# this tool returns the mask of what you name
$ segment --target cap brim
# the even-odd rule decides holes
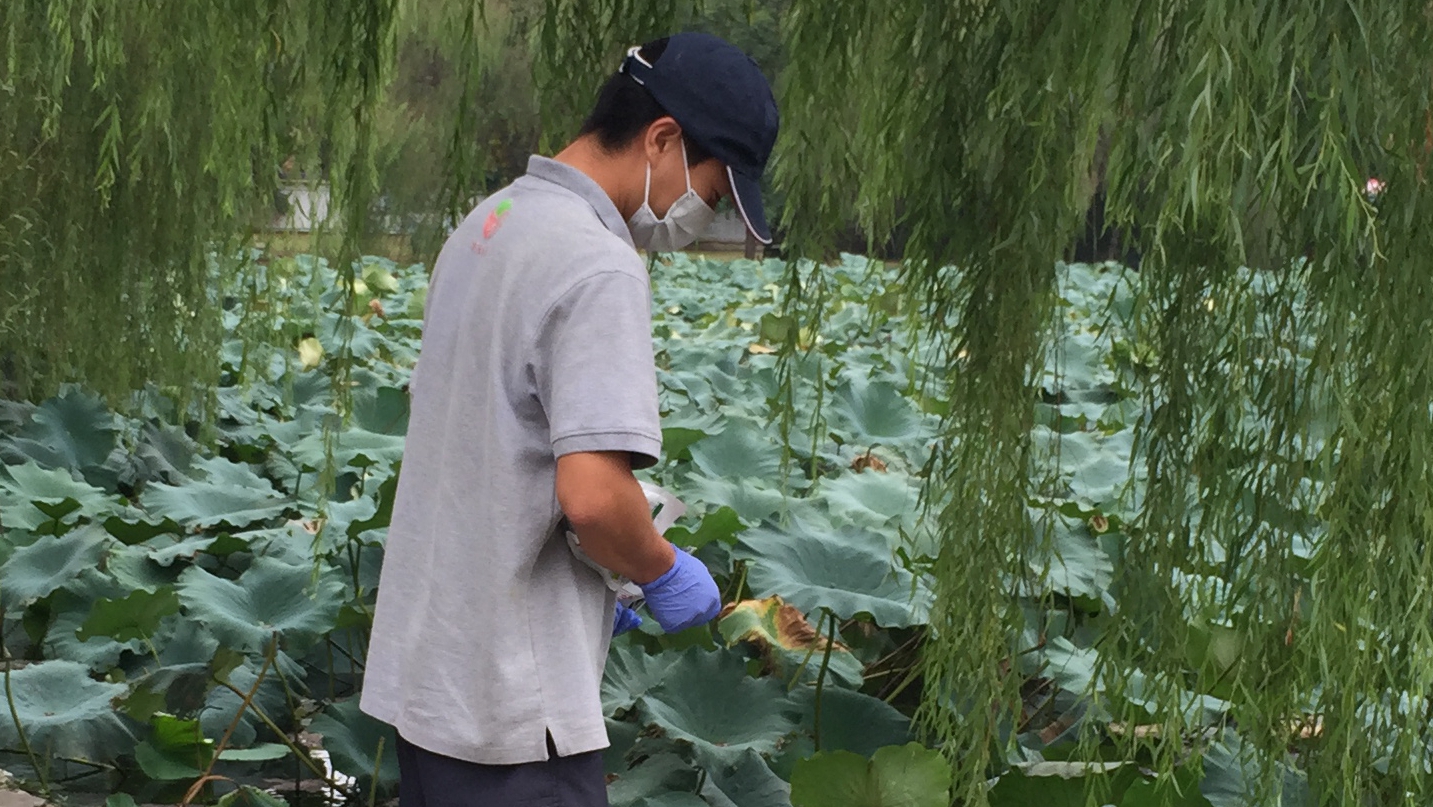
[[[766,220],[759,180],[734,172],[729,165],[727,169],[735,203],[748,231],[762,244],[770,244],[773,240]]]

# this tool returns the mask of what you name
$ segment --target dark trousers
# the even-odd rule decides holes
[[[400,770],[399,807],[608,807],[602,751],[593,751],[559,758],[549,733],[547,740],[549,759],[545,761],[507,765],[483,765],[440,755],[412,745],[400,735],[397,739],[397,752]]]

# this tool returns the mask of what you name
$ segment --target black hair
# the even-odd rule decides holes
[[[599,91],[596,103],[579,130],[579,135],[594,135],[603,150],[614,153],[623,150],[642,134],[651,123],[669,114],[656,100],[646,88],[636,82],[630,75],[619,71],[610,76]],[[689,165],[696,165],[711,159],[713,155],[684,133],[683,137]],[[654,65],[667,48],[668,38],[661,38],[643,45],[639,51],[641,58]]]

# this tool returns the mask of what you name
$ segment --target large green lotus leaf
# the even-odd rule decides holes
[[[168,713],[159,712],[150,716],[151,733],[148,739],[137,746],[135,752],[136,760],[146,775],[158,781],[173,781],[198,778],[214,758],[215,740],[205,737],[199,720],[180,718]]]
[[[720,409],[730,413],[739,412],[749,416],[757,416],[763,407],[764,397],[749,387],[746,376],[728,358],[725,352],[717,352],[705,364],[705,375],[716,395]],[[731,341],[730,346],[735,349],[735,342]]]
[[[46,657],[77,661],[96,673],[104,673],[116,667],[125,651],[140,652],[144,649],[142,643],[134,639],[117,640],[109,636],[93,635],[82,632],[91,604],[90,599],[65,590],[55,594],[50,606],[56,615],[45,637],[43,645]]]
[[[608,774],[619,774],[629,768],[628,752],[632,750],[638,741],[643,727],[634,721],[624,719],[620,721],[607,717],[604,721],[609,741],[608,747],[603,750],[604,771]]]
[[[6,443],[0,443],[0,456],[6,463],[19,464],[32,460],[47,468],[60,468],[81,471],[97,468],[104,464],[115,446],[117,429],[115,416],[100,398],[71,387],[60,396],[45,401],[34,410],[28,423]]]
[[[611,807],[634,807],[639,804],[650,803],[650,799],[672,794],[695,797],[700,777],[699,773],[690,763],[673,753],[660,753],[652,756],[609,779],[607,794]],[[702,807],[706,804],[697,798],[696,804]]]
[[[903,474],[868,470],[863,472],[844,474],[832,480],[823,480],[816,496],[828,503],[833,523],[868,527],[879,529],[899,520],[914,525],[918,493],[918,483]]]
[[[1078,647],[1063,636],[1056,636],[1049,640],[1043,651],[1046,662],[1042,674],[1051,679],[1063,690],[1082,693],[1091,691],[1091,687],[1097,686],[1095,669],[1096,651],[1090,648]]]
[[[608,656],[601,688],[601,696],[604,715],[610,716],[619,711],[628,709],[649,690],[661,683],[665,675],[682,657],[680,653],[669,651],[654,655],[646,652],[639,646],[630,645],[614,646]]]
[[[782,511],[788,504],[786,497],[779,491],[756,479],[726,479],[701,476],[692,476],[687,479],[685,487],[680,491],[681,498],[690,505],[704,504],[716,508],[728,507],[744,521],[750,524],[759,523]]]
[[[1116,501],[1130,482],[1130,459],[1133,448],[1133,429],[1127,429],[1108,435],[1095,431],[1085,431],[1062,435],[1046,427],[1036,425],[1031,432],[1037,455],[1044,458],[1047,465],[1058,468],[1060,473],[1067,478],[1071,496],[1088,504],[1097,505]]]
[[[1200,792],[1199,779],[1194,773],[1191,767],[1186,766],[1176,770],[1171,780],[1162,781],[1142,779],[1133,783],[1126,789],[1118,807],[1212,807],[1210,801]]]
[[[1255,803],[1250,796],[1260,775],[1258,756],[1233,729],[1225,729],[1220,737],[1209,745],[1202,758],[1203,778],[1199,786],[1199,792],[1211,807],[1264,807]],[[1280,764],[1283,771],[1280,794],[1274,804],[1278,807],[1312,807],[1316,802],[1310,793],[1306,773],[1286,764]],[[1143,803],[1127,807],[1147,807]],[[1150,807],[1160,803],[1152,802]]]
[[[162,619],[159,627],[150,639],[159,650],[159,662],[165,665],[184,665],[198,663],[208,664],[214,657],[220,646],[219,641],[208,628],[196,621],[179,614]]]
[[[173,536],[163,535],[150,539],[143,544],[149,551],[149,558],[162,567],[172,566],[178,560],[191,561],[219,540],[218,536],[205,534],[187,536],[181,540],[175,540]]]
[[[667,371],[659,369],[658,376],[664,399],[670,403],[671,399],[677,395],[684,395],[696,413],[709,413],[716,407],[711,385],[699,372],[678,370]]]
[[[385,340],[382,335],[367,326],[361,318],[356,316],[345,317],[335,313],[327,313],[321,318],[316,335],[329,355],[338,355],[346,342],[349,353],[355,360],[364,361],[376,358]]]
[[[1088,534],[1079,521],[1059,514],[1033,513],[1037,550],[1029,565],[1033,575],[1044,575],[1045,587],[1072,597],[1083,597],[1099,600],[1109,598],[1108,591],[1113,575],[1113,562],[1092,536]],[[1041,557],[1039,549],[1044,549],[1046,553]]]
[[[357,538],[359,533],[349,528],[356,522],[361,523],[373,518],[378,511],[379,501],[371,495],[366,495],[344,502],[329,502],[327,518],[323,523],[320,532],[320,552],[325,554],[334,552],[346,545],[351,538]]]
[[[313,434],[322,432],[326,416],[330,419],[335,416],[324,407],[302,405],[294,408],[289,419],[281,420],[265,416],[263,426],[271,444],[278,446],[285,452],[292,452],[296,445]],[[330,381],[326,386],[332,386]]]
[[[1033,803],[1055,807],[1085,807],[1089,802],[1086,790],[1097,786],[1092,777],[1107,777],[1098,784],[1106,794],[1106,803],[1120,804],[1127,789],[1140,778],[1135,764],[1121,761],[1092,763],[1072,761],[1046,761],[1026,764],[1014,767],[1001,776],[989,793],[990,807],[1025,807]]]
[[[8,609],[15,609],[50,594],[78,577],[83,571],[97,567],[107,548],[116,543],[104,531],[96,525],[87,525],[60,536],[42,536],[31,544],[16,549],[0,569],[0,602]]]
[[[278,632],[286,646],[306,644],[334,627],[342,602],[344,583],[327,567],[321,568],[316,592],[310,585],[312,566],[291,564],[270,557],[258,557],[236,581],[221,578],[199,567],[191,567],[180,575],[178,586],[179,597],[187,613],[205,624],[228,646],[251,652],[262,652],[268,644],[272,633]]]
[[[736,763],[746,748],[765,754],[775,752],[783,739],[796,730],[795,709],[780,682],[770,678],[754,679],[747,674],[745,662],[738,653],[723,651],[709,652],[690,647],[666,673],[661,685],[650,690],[636,705],[643,722],[658,724],[670,737],[691,742],[702,764]]]
[[[881,627],[906,627],[925,623],[930,595],[924,585],[914,584],[911,573],[893,565],[888,540],[880,534],[848,527],[819,532],[798,523],[789,529],[763,528],[747,531],[739,540],[734,556],[750,560],[747,582],[755,598],[777,595],[809,615],[825,607],[844,620],[866,613]]]
[[[110,552],[106,562],[106,569],[125,590],[142,590],[152,592],[163,586],[174,583],[182,569],[178,564],[163,568],[150,557],[151,548],[141,545],[119,547]]]
[[[355,371],[353,375],[359,386],[353,391],[353,424],[359,428],[375,434],[402,436],[407,432],[410,400],[408,393],[396,387],[382,385],[369,373],[361,374]]]
[[[1084,329],[1067,332],[1059,339],[1054,349],[1047,353],[1046,364],[1041,381],[1043,388],[1052,393],[1063,391],[1086,391],[1106,388],[1117,380],[1109,364],[1110,342],[1108,338]]]
[[[396,747],[396,735],[392,727],[360,711],[356,697],[346,700],[329,704],[310,724],[310,730],[323,737],[323,747],[329,753],[335,769],[357,778],[365,788],[371,782],[377,761],[378,785],[384,789],[397,783],[399,773]],[[381,742],[382,758],[378,757]]]
[[[257,678],[263,662],[240,656],[242,661],[222,678],[244,693],[254,690],[256,680],[259,684],[252,702],[269,715],[284,714],[289,705],[284,678],[291,682],[301,680],[305,672],[304,668],[284,651],[278,651],[274,663],[261,681]],[[198,716],[205,735],[218,738],[227,730],[243,707],[242,697],[226,687],[216,686],[207,692]],[[251,710],[245,709],[231,737],[231,746],[242,747],[253,745],[258,740],[258,731],[262,724]]]
[[[887,444],[902,445],[925,438],[929,430],[924,416],[909,399],[893,386],[884,382],[856,378],[837,387],[830,405],[832,416],[832,430],[841,433],[847,443],[860,445]]]
[[[15,712],[31,747],[46,754],[107,762],[132,748],[136,739],[125,719],[112,708],[111,701],[125,694],[126,685],[94,681],[84,665],[69,660],[49,660],[26,666],[11,673],[10,684],[15,703]],[[0,747],[19,748],[21,744],[13,719],[0,719]]]
[[[738,513],[730,507],[722,506],[705,513],[694,531],[688,529],[684,526],[674,526],[667,531],[666,537],[679,546],[691,548],[699,548],[714,541],[730,544],[735,544],[737,534],[746,528]]]
[[[174,615],[164,619],[151,640],[158,651],[158,659],[142,656],[136,659],[144,664],[142,671],[131,676],[137,694],[151,694],[158,697],[152,708],[177,714],[193,714],[202,709],[213,688],[210,678],[219,644],[207,628],[192,619]],[[129,707],[137,708],[132,695]],[[131,714],[137,718],[149,716]]]
[[[247,531],[234,536],[248,543],[248,551],[257,557],[265,557],[281,561],[288,564],[302,566],[311,568],[315,560],[314,549],[314,536],[306,531],[300,523],[294,522],[277,527]]]
[[[178,483],[190,470],[198,449],[197,445],[180,427],[166,424],[160,425],[146,423],[141,430],[134,454],[144,463],[148,479],[160,479],[172,483]]]
[[[0,399],[0,435],[10,435],[19,433],[25,424],[29,422],[30,416],[37,407],[33,404],[28,402]]]
[[[145,508],[154,515],[168,517],[185,526],[207,528],[222,525],[241,527],[281,515],[291,504],[291,500],[275,490],[270,482],[254,473],[248,466],[215,457],[197,460],[195,464],[204,474],[204,480],[176,486],[161,484],[151,485],[143,494],[141,500]]]
[[[889,746],[878,750],[870,759],[845,751],[823,752],[796,764],[792,777],[792,802],[795,807],[949,807],[952,779],[951,768],[939,752],[911,743],[901,746]]]
[[[390,466],[401,459],[406,439],[400,435],[381,434],[354,427],[343,430],[337,434],[332,456],[337,467],[365,467],[373,465]],[[301,467],[308,469],[318,469],[326,467],[326,458],[323,432],[320,428],[306,436],[293,446],[293,459]]]
[[[690,450],[694,463],[708,477],[728,480],[755,479],[774,487],[780,484],[781,476],[782,451],[776,440],[776,431],[747,418],[734,417],[729,419],[722,430],[691,445]]]
[[[120,512],[105,519],[103,523],[107,531],[118,540],[127,545],[139,544],[161,535],[179,535],[184,529],[170,518],[154,518],[135,507],[126,507]]]
[[[700,429],[687,427],[667,426],[662,429],[663,440],[662,453],[667,459],[673,461],[691,458],[689,450],[692,445],[708,436],[706,432]]]
[[[5,475],[0,475],[0,523],[9,528],[36,530],[58,519],[68,524],[82,517],[94,519],[122,511],[122,506],[98,488],[76,479],[69,470],[63,468],[47,469],[32,461],[24,464],[4,467]]]
[[[842,750],[869,756],[883,746],[903,745],[913,740],[910,719],[881,699],[853,690],[828,686],[823,689],[821,697],[821,749],[826,750]],[[792,692],[792,701],[803,709],[803,726],[813,732],[816,700],[814,686],[802,686]]]
[[[165,587],[153,592],[138,589],[121,598],[113,599],[100,599],[93,604],[78,631],[80,640],[87,640],[92,637],[111,637],[121,641],[148,640],[157,632],[163,619],[180,611],[179,598],[173,588]]]
[[[23,547],[28,546],[46,537],[54,537],[43,534],[38,534],[19,529],[0,529],[0,568],[5,564],[16,551]]]
[[[711,767],[701,793],[713,807],[791,807],[790,785],[774,772],[759,753],[753,750],[746,750],[735,764],[724,764]]]

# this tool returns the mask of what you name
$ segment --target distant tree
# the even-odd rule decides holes
[[[510,181],[525,171],[527,157],[537,148],[540,131],[537,95],[532,80],[529,44],[537,9],[519,2],[458,3],[447,0],[404,0],[400,17],[396,67],[378,114],[378,158],[382,206],[378,213],[395,220],[414,237],[419,255],[433,256],[451,223],[466,213],[476,196]]]
[[[149,382],[174,392],[188,392],[196,380],[215,379],[220,322],[214,310],[216,275],[232,271],[232,258],[249,233],[271,214],[280,165],[292,154],[316,166],[322,144],[339,208],[364,211],[373,192],[372,123],[391,57],[395,0],[295,4],[273,0],[219,5],[171,0],[142,4],[44,0],[11,0],[0,5],[0,209],[0,354],[10,395],[41,395],[63,380],[82,380],[115,398]],[[354,255],[357,242],[347,238],[345,252]]]

